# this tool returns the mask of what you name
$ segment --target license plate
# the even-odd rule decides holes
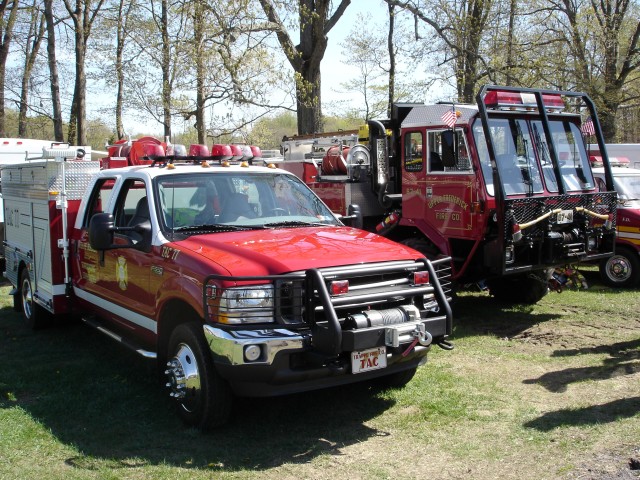
[[[557,213],[556,221],[559,224],[573,223],[573,210],[561,210],[561,211]]]
[[[386,347],[383,346],[361,351],[355,351],[351,353],[352,373],[362,373],[378,369],[384,368],[387,366]]]

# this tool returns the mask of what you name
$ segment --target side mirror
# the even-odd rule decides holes
[[[341,220],[348,220],[350,225],[351,226],[358,229],[363,229],[363,219],[360,207],[355,204],[350,204],[348,207],[347,215],[342,217],[341,216]]]
[[[441,156],[442,164],[446,167],[450,168],[456,166],[457,162],[457,154],[456,150],[457,140],[457,135],[455,131],[451,130],[446,131],[442,132],[442,149]]]
[[[110,213],[99,213],[91,216],[89,227],[89,242],[91,247],[96,250],[105,250],[113,248],[114,224],[113,215]]]
[[[89,243],[92,248],[98,251],[126,248],[134,248],[141,251],[147,252],[151,251],[151,224],[149,221],[130,227],[115,227],[112,213],[100,213],[92,216],[89,226]],[[138,239],[135,243],[130,239],[128,244],[114,244],[114,232],[135,232]]]

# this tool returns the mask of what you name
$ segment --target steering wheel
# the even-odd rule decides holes
[[[288,215],[288,211],[286,209],[277,207],[270,210],[275,216],[283,216]]]

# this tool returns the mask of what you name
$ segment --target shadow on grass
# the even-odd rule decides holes
[[[379,415],[393,405],[393,401],[380,395],[366,383],[310,393],[263,399],[237,399],[234,406],[234,417],[228,426],[205,435],[184,426],[174,413],[168,396],[157,380],[155,366],[81,324],[69,324],[34,333],[22,326],[18,314],[5,307],[0,313],[0,409],[18,408],[40,423],[60,441],[77,449],[82,454],[66,459],[67,464],[79,469],[127,468],[158,464],[216,471],[261,470],[288,463],[305,463],[320,455],[341,455],[342,448],[386,433],[365,425],[367,421]]]
[[[513,337],[523,332],[537,324],[558,318],[560,315],[550,314],[532,314],[536,305],[509,305],[498,301],[487,293],[463,293],[458,296],[453,304],[454,328],[454,339],[468,336],[481,335],[490,335],[498,337]]]
[[[587,380],[604,380],[620,376],[634,374],[640,371],[640,340],[631,341],[571,350],[561,350],[554,352],[553,356],[561,357],[573,355],[588,354],[606,354],[610,356],[602,361],[602,365],[585,367],[572,368],[546,373],[537,378],[523,381],[527,384],[539,384],[552,392],[565,392],[569,384]]]
[[[541,431],[549,431],[558,427],[583,426],[593,425],[613,422],[618,420],[635,416],[640,410],[640,397],[632,397],[617,400],[599,405],[592,405],[587,407],[574,409],[565,409],[547,413],[536,419],[524,424],[525,427],[535,429]]]

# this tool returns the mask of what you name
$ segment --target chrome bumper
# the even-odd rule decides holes
[[[208,325],[204,325],[204,333],[215,362],[229,365],[271,365],[276,355],[281,352],[286,351],[290,353],[303,351],[308,339],[303,336],[285,329],[265,330],[243,330],[227,331]],[[260,355],[255,361],[248,361],[245,357],[245,349],[250,346],[256,346],[260,348]]]

